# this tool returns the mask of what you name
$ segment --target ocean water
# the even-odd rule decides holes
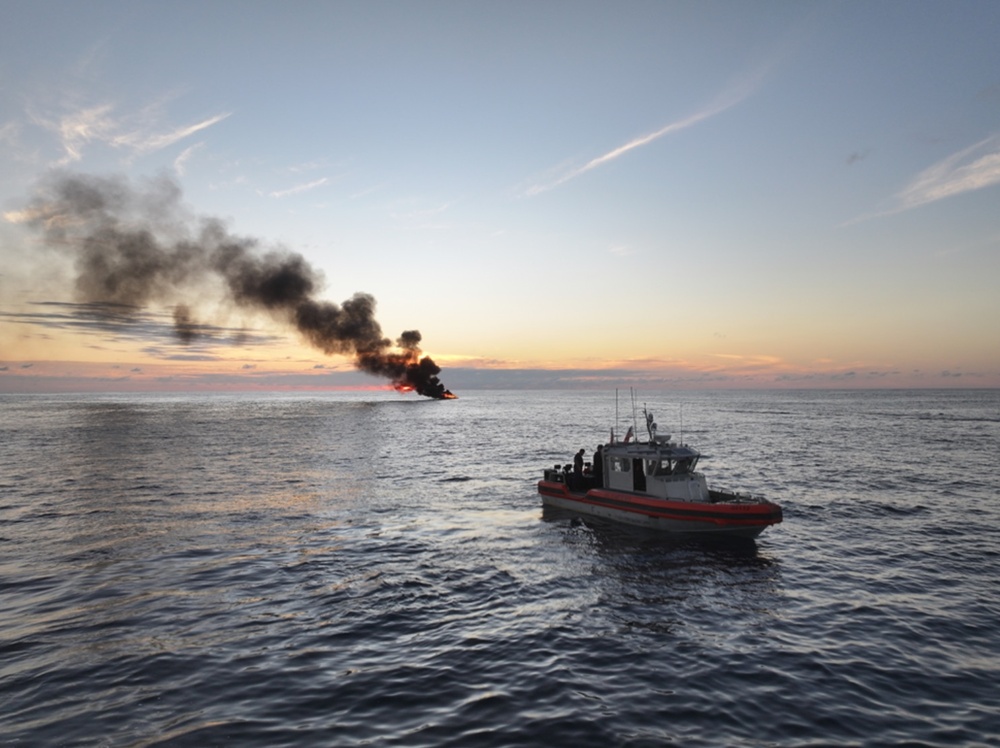
[[[1000,736],[1000,391],[832,391],[644,393],[661,429],[701,450],[710,484],[762,494],[783,505],[785,520],[753,541],[710,542],[668,538],[543,510],[534,485],[543,470],[632,422],[631,402],[610,392],[474,392],[447,403],[388,393],[296,395],[90,395],[0,396],[0,745],[133,746],[897,746],[997,746]]]

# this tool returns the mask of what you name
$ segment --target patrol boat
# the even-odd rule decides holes
[[[545,469],[543,479],[537,482],[543,505],[671,533],[724,535],[755,539],[766,527],[782,522],[782,507],[760,497],[709,488],[704,475],[696,470],[701,454],[689,446],[671,441],[670,435],[657,434],[653,414],[644,410],[648,435],[648,441],[632,440],[633,428],[629,429],[624,440],[616,440],[613,433],[610,441],[595,452],[594,463],[589,471],[576,471],[569,465]]]

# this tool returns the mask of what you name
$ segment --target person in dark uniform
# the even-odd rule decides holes
[[[594,487],[600,488],[603,487],[603,445],[598,445],[594,454],[592,470],[592,479]]]
[[[583,451],[582,449],[573,456],[573,473],[569,478],[569,487],[578,490],[583,488]]]

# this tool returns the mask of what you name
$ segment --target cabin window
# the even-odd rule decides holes
[[[670,475],[672,471],[671,467],[671,463],[669,459],[662,459],[664,460],[659,460],[655,467],[655,475]]]
[[[610,463],[612,472],[630,472],[630,464],[628,460],[620,457],[612,457]]]

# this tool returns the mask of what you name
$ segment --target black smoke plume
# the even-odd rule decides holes
[[[80,301],[141,309],[153,303],[173,305],[176,336],[185,344],[198,338],[200,327],[189,306],[181,301],[198,293],[214,278],[220,279],[224,299],[244,309],[264,312],[294,327],[308,343],[327,354],[350,354],[359,370],[391,380],[394,388],[441,400],[454,397],[439,380],[440,369],[429,356],[421,356],[419,331],[404,331],[394,344],[384,336],[375,316],[376,299],[361,292],[339,305],[316,298],[323,280],[301,255],[283,250],[262,251],[255,240],[231,235],[219,219],[191,215],[182,205],[180,187],[168,177],[160,177],[138,188],[122,177],[57,174],[45,181],[23,215],[23,220],[41,232],[47,245],[72,255],[76,270],[76,288]]]

